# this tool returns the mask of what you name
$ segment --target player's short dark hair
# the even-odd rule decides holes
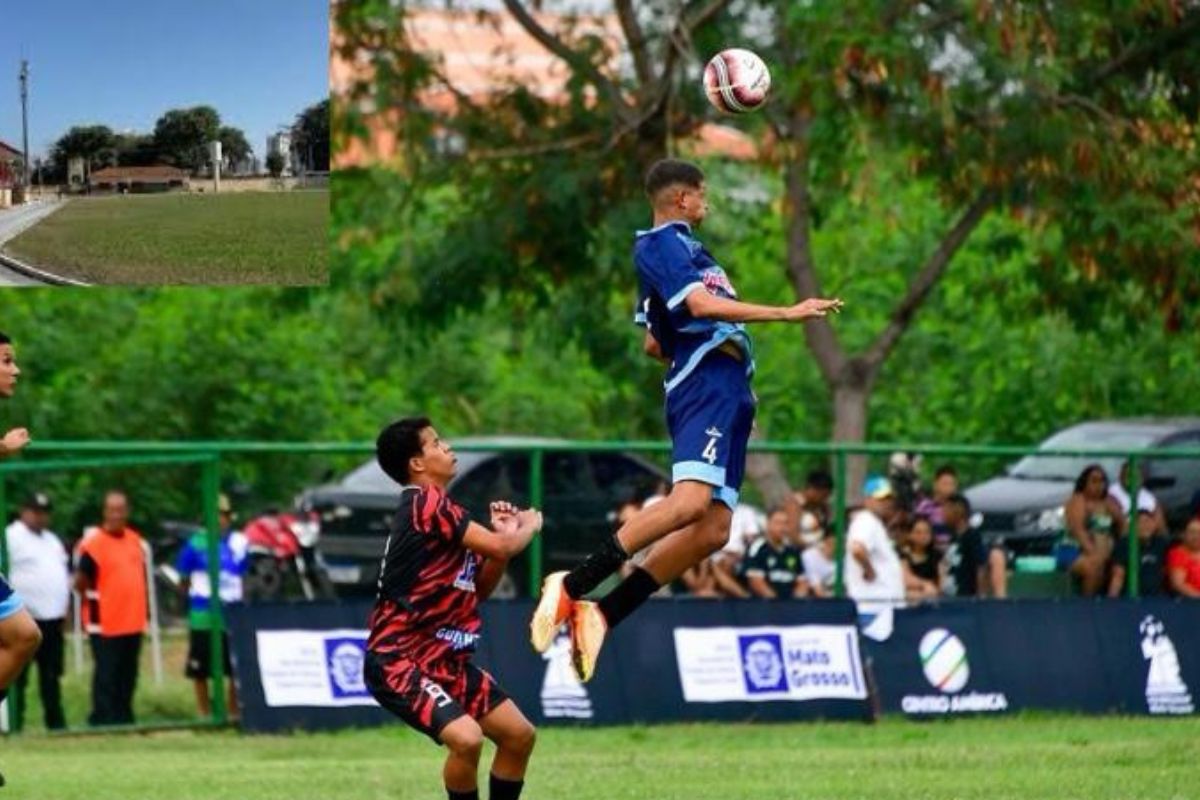
[[[6,334],[0,331],[0,345],[11,344],[11,338]]]
[[[704,172],[696,165],[690,162],[674,159],[662,159],[653,164],[645,175],[645,192],[652,201],[660,191],[672,185],[681,184],[699,189],[705,181]]]
[[[812,488],[826,490],[832,490],[834,485],[832,475],[826,469],[815,469],[808,472],[805,485]]]
[[[433,425],[427,416],[405,418],[392,423],[383,429],[376,440],[376,454],[378,462],[385,473],[399,484],[406,484],[410,481],[409,460],[422,453],[421,431]]]
[[[950,504],[954,504],[961,508],[965,514],[969,515],[971,512],[971,505],[966,496],[960,493],[956,493],[947,498],[946,503]]]
[[[958,473],[955,467],[949,464],[940,465],[935,472],[935,480],[945,475],[949,475],[957,479],[958,477]]]

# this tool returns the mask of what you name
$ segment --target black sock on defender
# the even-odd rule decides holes
[[[622,548],[615,534],[603,542],[600,548],[594,552],[565,576],[563,585],[568,595],[575,600],[583,598],[620,567],[629,557]]]
[[[468,792],[458,792],[447,788],[448,800],[480,800],[479,796],[478,789],[474,789]]]
[[[519,800],[520,795],[523,787],[523,780],[510,780],[497,777],[494,773],[489,775],[489,800]]]
[[[623,620],[659,589],[660,585],[652,575],[641,567],[636,567],[625,579],[599,602],[599,609],[603,615],[610,629]]]

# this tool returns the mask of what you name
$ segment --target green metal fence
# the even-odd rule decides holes
[[[258,454],[331,455],[372,455],[374,443],[227,442],[219,441],[169,442],[137,441],[43,441],[30,444],[26,457],[0,462],[0,520],[7,520],[9,509],[5,487],[8,476],[15,473],[172,464],[199,464],[202,470],[202,494],[205,526],[209,532],[208,547],[211,586],[219,587],[219,534],[218,509],[222,459],[235,455]],[[1147,459],[1200,459],[1200,449],[1041,449],[1031,446],[969,445],[894,443],[815,443],[758,441],[750,443],[751,452],[823,457],[830,461],[834,482],[833,513],[836,532],[836,594],[843,595],[842,567],[845,554],[846,515],[851,494],[847,490],[848,460],[854,456],[877,457],[902,452],[947,458],[1016,458],[1030,455],[1121,459],[1130,462],[1128,490],[1136,508],[1138,464]],[[544,498],[544,462],[546,454],[560,452],[670,454],[669,443],[658,441],[590,441],[548,440],[539,443],[512,445],[484,443],[456,446],[462,452],[521,452],[530,455],[530,504],[541,508]],[[224,626],[214,588],[212,639],[212,674],[214,682],[211,724],[224,724],[227,718],[220,658]],[[528,551],[529,593],[536,597],[540,587],[543,559],[542,538],[536,536]],[[1130,597],[1138,596],[1139,557],[1137,536],[1131,536],[1126,589]],[[7,543],[0,535],[0,564],[7,570]]]

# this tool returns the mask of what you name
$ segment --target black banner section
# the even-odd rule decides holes
[[[710,600],[654,599],[609,635],[594,680],[581,686],[571,672],[567,639],[563,635],[545,655],[534,653],[527,640],[531,601],[491,601],[482,606],[484,626],[476,657],[535,724],[616,724],[694,720],[797,720],[823,718],[865,719],[869,712],[867,699],[798,699],[797,691],[811,694],[865,693],[853,604],[848,601],[729,602]],[[230,607],[228,613],[244,729],[258,731],[331,728],[377,724],[394,719],[372,704],[354,670],[370,604],[312,603],[299,605],[257,605]],[[678,629],[699,629],[699,635],[726,642],[725,653],[701,663],[679,663],[674,642]],[[693,686],[737,699],[685,702],[680,670],[687,669]]]

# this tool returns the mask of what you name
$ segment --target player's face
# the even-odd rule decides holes
[[[20,372],[15,359],[15,353],[11,344],[2,344],[0,348],[0,396],[11,397],[15,393],[16,380]]]
[[[675,198],[676,207],[682,218],[694,228],[699,227],[705,218],[708,210],[706,195],[706,186],[702,183],[699,187],[683,186],[678,186]]]
[[[429,427],[421,431],[422,452],[420,458],[426,475],[438,483],[443,485],[453,478],[456,473],[457,458],[449,444],[440,439],[436,429]]]

